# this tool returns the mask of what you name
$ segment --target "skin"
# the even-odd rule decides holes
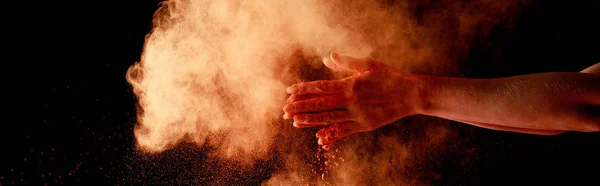
[[[590,132],[600,132],[600,63],[586,69],[581,73],[559,72],[541,73],[501,78],[480,79],[442,77],[411,74],[368,58],[360,59],[332,53],[330,57],[323,59],[323,63],[329,68],[335,71],[350,72],[351,76],[338,80],[326,80],[298,83],[286,89],[290,96],[284,109],[284,119],[294,119],[293,125],[298,128],[315,127],[323,127],[317,134],[319,144],[327,146],[340,139],[355,133],[373,130],[407,116],[420,114],[448,119],[489,129],[541,135],[554,135],[569,131]]]

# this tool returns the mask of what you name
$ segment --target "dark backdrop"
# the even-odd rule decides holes
[[[145,34],[150,31],[152,15],[160,0],[132,0],[122,1],[89,3],[65,2],[33,2],[20,6],[6,6],[7,12],[18,11],[6,17],[4,30],[9,32],[4,39],[3,80],[2,91],[4,95],[0,142],[2,157],[0,169],[0,184],[38,184],[42,183],[83,184],[134,184],[144,183],[137,174],[151,174],[157,176],[162,174],[144,172],[144,167],[129,163],[134,141],[132,133],[135,120],[135,98],[125,79],[125,72],[130,65],[139,60]],[[526,7],[516,20],[517,26],[513,31],[493,31],[490,37],[478,40],[463,68],[469,77],[495,77],[549,71],[577,71],[600,61],[600,3],[596,1],[540,1]],[[570,133],[549,137],[527,135],[473,128],[474,132],[467,142],[478,146],[477,175],[460,175],[441,180],[440,185],[478,184],[483,185],[565,183],[576,185],[600,185],[600,137],[598,133]],[[446,173],[452,175],[450,168]]]

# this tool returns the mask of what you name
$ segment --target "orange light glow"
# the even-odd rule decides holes
[[[149,153],[159,153],[184,141],[194,142],[200,146],[209,145],[217,149],[212,157],[240,161],[252,167],[253,160],[269,157],[272,149],[293,153],[284,158],[285,168],[277,171],[265,184],[284,184],[303,183],[307,180],[301,153],[305,153],[299,145],[277,145],[284,144],[305,143],[291,135],[292,125],[280,119],[287,95],[285,89],[292,83],[309,79],[301,75],[308,68],[322,68],[319,59],[333,51],[358,57],[372,57],[410,71],[431,70],[430,73],[445,74],[452,73],[455,54],[438,51],[449,47],[466,52],[462,48],[453,46],[470,42],[473,36],[472,30],[480,23],[485,21],[481,15],[467,19],[473,12],[449,8],[447,14],[456,16],[460,28],[450,28],[455,34],[455,41],[446,41],[448,36],[437,34],[448,28],[440,22],[420,22],[414,19],[408,3],[399,3],[389,6],[373,1],[272,0],[249,1],[166,0],[154,16],[154,28],[146,39],[141,61],[132,66],[127,73],[127,80],[133,87],[139,102],[138,123],[134,131],[138,148]],[[369,162],[364,162],[353,153],[369,153],[375,157],[374,163],[384,163],[384,159],[402,162],[408,155],[409,145],[399,140],[383,137],[377,140],[391,148],[380,152],[368,152],[360,148],[368,142],[351,141],[338,156],[350,157],[343,162],[335,161],[337,167],[332,179],[339,183],[366,183],[358,180],[364,179],[358,171],[369,171],[373,169]],[[310,65],[299,69],[293,58],[300,50],[305,59],[301,60]],[[434,137],[446,136],[446,131],[436,127]],[[316,139],[313,135],[307,138],[317,148]],[[383,176],[390,166],[377,172]],[[503,5],[497,13],[511,7]],[[502,5],[495,2],[494,7]],[[483,1],[478,3],[491,4]]]

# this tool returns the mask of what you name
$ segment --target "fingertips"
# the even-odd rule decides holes
[[[335,64],[340,68],[344,69],[347,71],[352,71],[360,73],[364,72],[370,69],[373,64],[373,61],[367,58],[356,58],[348,56],[344,56],[334,52],[332,52],[330,56],[330,57]]]
[[[307,128],[311,127],[322,126],[322,124],[315,124],[303,123],[295,121],[294,120],[293,125],[294,127],[299,128]]]
[[[318,145],[321,145],[324,150],[329,150],[332,145],[338,140],[342,138],[330,139],[319,138],[317,142]]]
[[[324,65],[329,68],[335,71],[349,71],[346,69],[342,68],[335,63],[331,58],[325,58],[327,57],[323,58],[323,60],[322,60]]]
[[[293,116],[292,115],[288,113],[284,113],[283,118],[283,119],[287,119],[285,120],[289,119],[293,119]]]
[[[359,131],[354,129],[356,125],[356,122],[351,121],[347,121],[345,122],[340,122],[324,128],[320,130],[316,133],[316,137],[318,138],[322,138],[328,140],[339,139],[347,136],[353,133],[355,133]]]
[[[322,139],[320,138],[324,138],[328,137],[330,132],[329,131],[331,130],[330,127],[326,127],[320,130],[316,133],[316,137]]]
[[[336,141],[334,140],[330,140],[322,138],[319,138],[317,142],[319,146],[320,145],[329,145],[334,143]]]
[[[293,85],[293,86],[288,87],[286,90],[287,93],[290,94],[294,94],[298,92],[298,87]]]

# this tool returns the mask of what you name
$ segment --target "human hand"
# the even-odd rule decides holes
[[[385,64],[369,59],[359,59],[332,53],[329,58],[323,58],[324,65],[333,70],[337,71],[354,72],[351,76],[338,80],[324,80],[300,83],[290,86],[286,91],[292,95],[287,99],[288,104],[284,108],[284,119],[294,119],[293,127],[302,128],[320,126],[326,126],[317,132],[318,144],[328,146],[334,142],[351,134],[373,130],[407,116],[417,114],[421,108],[421,102],[418,88],[420,83],[417,77]]]

